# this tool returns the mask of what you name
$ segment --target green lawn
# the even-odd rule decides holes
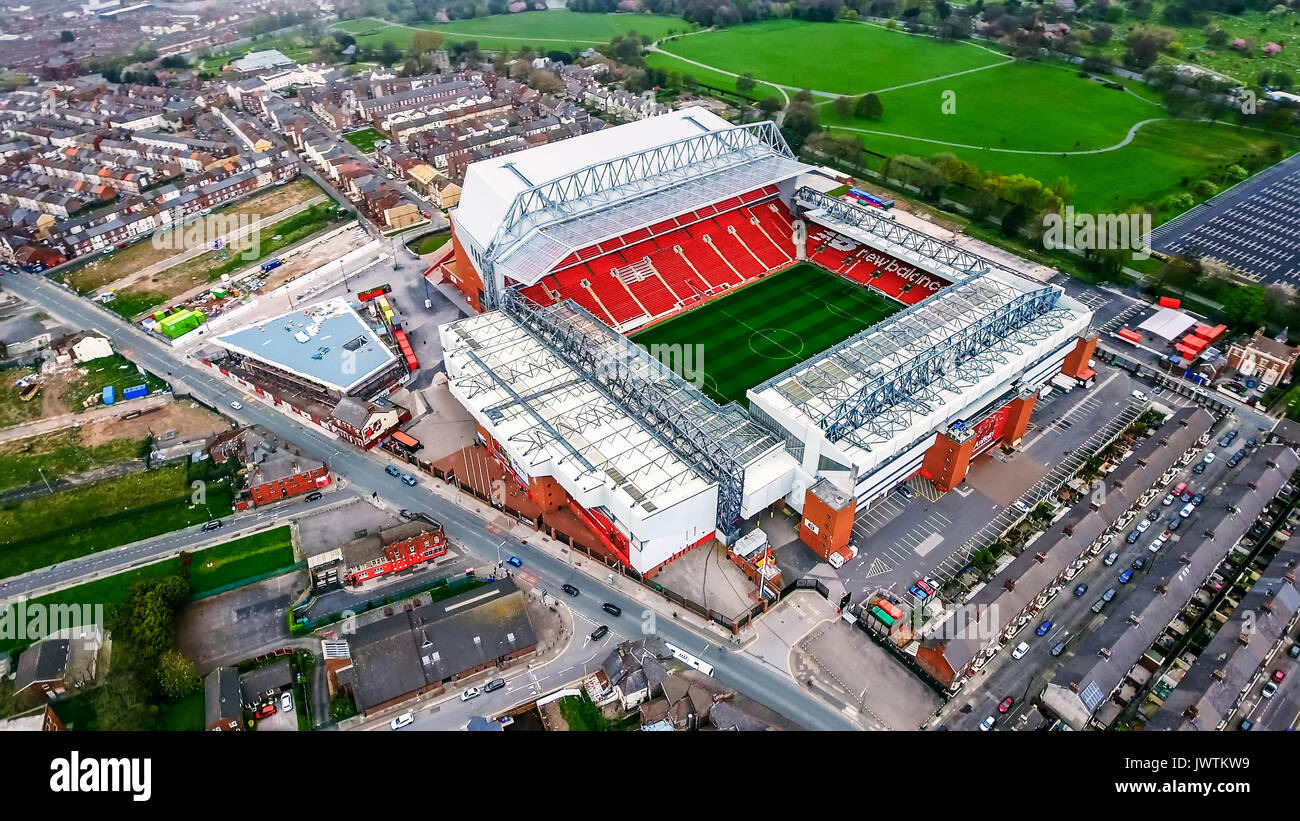
[[[608,43],[616,36],[634,31],[657,39],[670,33],[690,31],[697,27],[675,16],[636,14],[611,14],[581,13],[558,9],[554,10],[460,20],[445,24],[428,23],[415,27],[390,24],[373,18],[344,21],[334,27],[354,34],[359,45],[379,48],[386,39],[403,49],[407,48],[414,32],[424,28],[443,33],[447,44],[474,40],[484,50],[516,50],[525,44],[537,49],[579,50]]]
[[[78,367],[87,371],[68,386],[60,397],[65,407],[71,412],[81,412],[83,401],[92,395],[101,395],[104,387],[113,386],[116,401],[123,401],[123,391],[128,388],[144,384],[150,393],[167,387],[164,381],[149,373],[142,375],[136,365],[119,354],[112,355],[82,363]]]
[[[189,577],[197,595],[289,566],[295,563],[289,526],[285,526],[231,541],[222,545],[197,552],[190,557]]]
[[[703,390],[721,404],[734,400],[746,405],[746,390],[897,312],[901,306],[867,289],[809,264],[801,264],[634,335],[633,340],[654,353],[654,345],[700,345],[695,363],[705,371]]]
[[[205,692],[201,689],[177,702],[163,706],[160,711],[158,729],[171,732],[182,731],[201,731],[205,729]]]
[[[409,249],[420,255],[431,253],[446,244],[450,239],[450,233],[440,233],[422,237],[407,244]]]
[[[736,77],[689,63],[684,60],[665,53],[653,52],[645,55],[645,61],[648,66],[668,72],[674,72],[684,77],[690,75],[699,83],[732,92],[740,93],[736,87]],[[747,95],[758,100],[772,95],[783,100],[793,95],[767,83],[759,82],[755,88]]]
[[[43,479],[51,480],[138,458],[144,455],[147,439],[124,438],[89,447],[82,444],[80,431],[74,427],[47,434],[0,443],[0,490],[40,483]]]
[[[187,465],[181,464],[101,481],[94,484],[16,502],[0,508],[0,532],[7,536],[0,548],[0,579],[190,526],[230,513],[231,499],[228,483],[208,483],[205,504],[193,506]]]
[[[931,38],[908,35],[869,25],[842,23],[812,23],[796,20],[771,20],[673,39],[660,45],[666,51],[707,65],[798,88],[835,93],[865,93],[1004,62],[1008,58],[967,41],[944,43]]]
[[[344,139],[356,147],[363,152],[368,154],[374,151],[375,142],[386,139],[385,135],[373,128],[363,129],[343,134]]]

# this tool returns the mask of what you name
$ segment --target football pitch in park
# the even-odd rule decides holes
[[[360,46],[382,47],[383,41],[391,41],[399,48],[408,49],[412,35],[423,30],[441,32],[447,44],[472,40],[477,42],[480,49],[514,51],[525,45],[544,51],[549,49],[580,50],[609,43],[614,37],[634,32],[656,39],[672,34],[694,30],[696,26],[678,17],[661,15],[580,13],[557,9],[545,11],[467,19],[444,24],[424,23],[414,26],[397,24],[375,18],[363,18],[339,23],[333,28],[353,34]]]
[[[654,355],[656,346],[669,346],[669,350],[691,351],[689,364],[696,374],[681,374],[691,382],[702,371],[702,384],[695,384],[721,405],[734,400],[746,406],[745,391],[899,311],[903,307],[876,293],[811,265],[802,263],[631,336],[633,340]],[[664,361],[671,366],[685,361],[685,353],[675,361]]]
[[[1060,63],[1016,61],[982,43],[967,41],[944,42],[868,24],[775,20],[666,39],[648,59],[654,67],[695,76],[698,81],[734,90],[735,74],[749,73],[757,80],[786,86],[786,96],[803,87],[815,92],[822,126],[855,135],[869,151],[886,156],[952,154],[986,172],[1027,175],[1050,185],[1066,179],[1074,189],[1073,204],[1083,211],[1117,211],[1185,190],[1184,179],[1199,179],[1278,137],[1229,125],[1171,119],[1156,100],[1156,92],[1137,81],[1108,78],[1124,83],[1123,89],[1110,88]],[[884,112],[877,120],[839,116],[831,104],[835,96],[870,93],[878,94]],[[772,90],[761,86],[753,93],[764,96]]]

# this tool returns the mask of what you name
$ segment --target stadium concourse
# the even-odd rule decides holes
[[[1013,448],[1026,429],[1039,391],[1057,372],[1086,380],[1095,343],[1090,310],[1062,292],[894,221],[883,211],[826,195],[840,183],[797,160],[772,122],[732,125],[702,108],[688,109],[470,165],[452,222],[453,252],[434,272],[459,290],[476,314],[439,328],[451,393],[473,416],[482,439],[545,511],[571,509],[628,566],[646,575],[713,537],[732,545],[764,510],[787,507],[802,513],[801,539],[836,568],[858,551],[849,541],[856,510],[917,473],[945,491],[961,483],[970,460],[997,444]],[[690,364],[691,349],[726,353],[727,380]],[[697,338],[652,345],[655,356],[626,337],[662,338],[672,327]],[[741,360],[780,348],[779,374]],[[663,333],[644,331],[689,310],[692,320],[666,322]],[[738,372],[755,374],[754,385],[735,385]],[[743,390],[749,408],[728,399]],[[759,300],[730,296],[753,289]]]

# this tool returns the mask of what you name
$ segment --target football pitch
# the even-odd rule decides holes
[[[700,386],[711,398],[723,404],[734,400],[747,407],[746,390],[897,312],[903,307],[876,293],[809,264],[801,264],[634,335],[631,339],[656,356],[656,346],[664,346],[676,356],[674,360],[660,347],[659,359],[678,368],[682,376]],[[702,383],[689,371],[702,372]]]

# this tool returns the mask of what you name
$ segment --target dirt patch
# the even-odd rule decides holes
[[[92,422],[84,426],[81,431],[82,442],[89,447],[125,437],[141,438],[152,433],[157,437],[157,445],[163,447],[190,439],[201,438],[229,430],[231,426],[218,415],[204,407],[188,401],[179,401],[164,406],[160,409],[129,420],[109,419]],[[168,440],[162,438],[169,431],[175,431],[175,438]]]

